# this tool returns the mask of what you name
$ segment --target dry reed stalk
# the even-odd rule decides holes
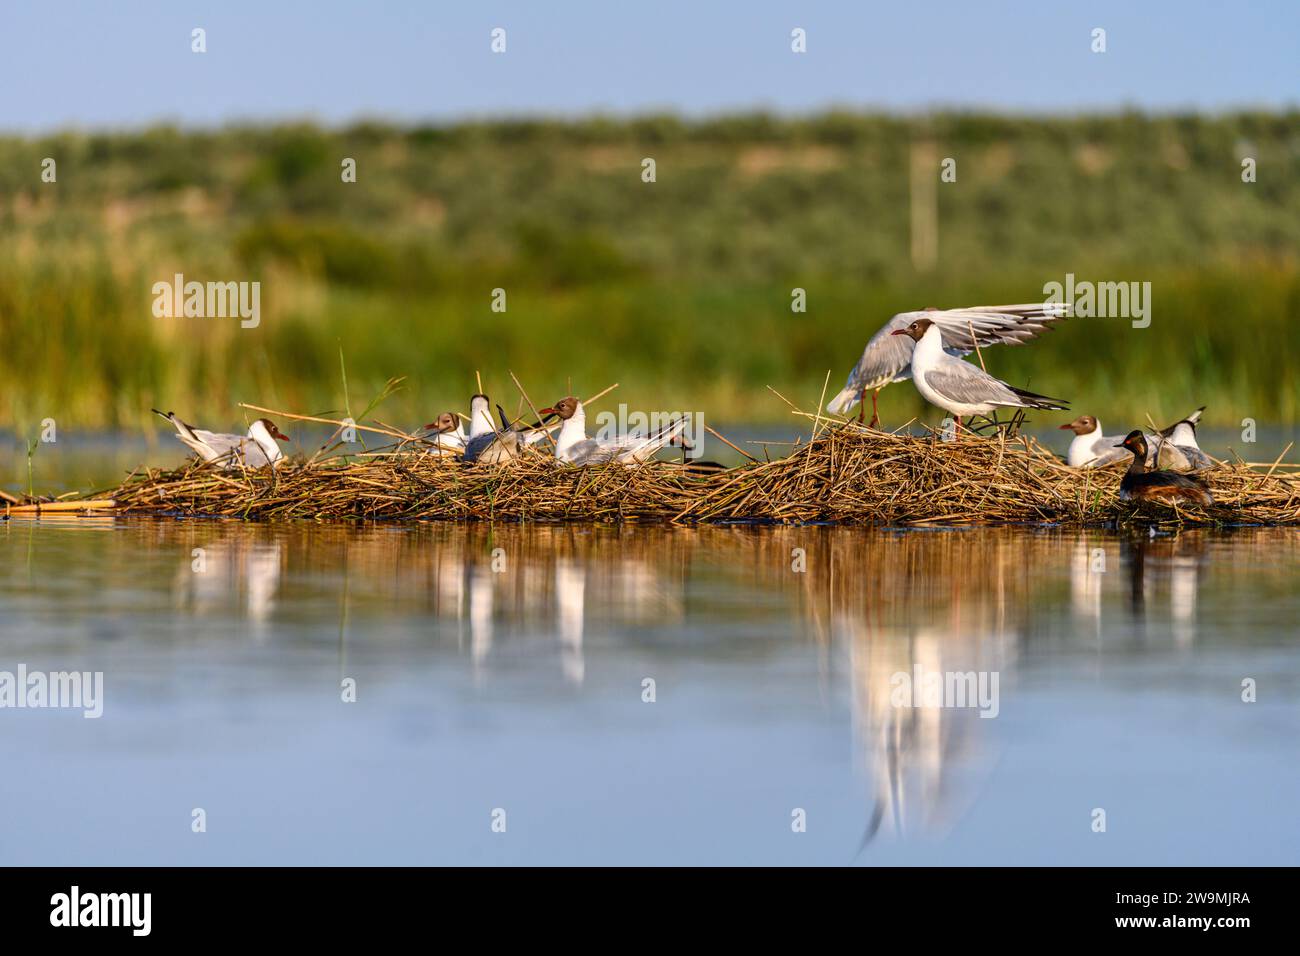
[[[753,463],[757,463],[758,460],[737,446],[711,427],[705,426],[706,431],[743,456]]]
[[[415,442],[424,440],[418,436],[389,428],[370,426],[322,417],[302,415],[263,407],[247,403],[239,403],[240,407],[272,415],[289,420],[303,421],[334,425],[339,428],[351,426],[358,430],[383,435],[405,441]]]
[[[112,499],[78,499],[71,501],[58,501],[38,502],[16,505],[7,505],[4,512],[8,515],[38,515],[44,513],[60,513],[115,510],[119,504]]]

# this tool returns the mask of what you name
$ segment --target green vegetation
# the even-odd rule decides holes
[[[384,404],[383,417],[413,425],[466,403],[479,368],[486,389],[513,398],[509,367],[541,402],[622,382],[613,400],[644,408],[704,410],[713,420],[776,419],[787,413],[765,384],[812,406],[828,371],[835,391],[868,337],[893,312],[915,307],[1039,300],[1044,283],[1065,278],[1152,282],[1152,327],[1135,331],[1124,319],[1075,319],[1038,344],[986,354],[990,370],[1105,417],[1166,419],[1207,403],[1209,422],[1294,421],[1300,412],[1293,383],[1300,371],[1300,115],[1037,118],[958,114],[912,119],[838,114],[788,121],[760,115],[691,122],[669,117],[489,123],[406,129],[367,123],[335,131],[304,125],[0,138],[0,424],[20,431],[50,415],[64,428],[151,426],[151,405],[223,426],[240,420],[239,400],[308,412],[341,409],[340,348],[354,398],[378,394],[390,377],[407,376],[407,388]],[[198,281],[261,281],[261,323],[241,330],[238,318],[154,318],[151,286],[177,273]],[[938,258],[934,268],[914,268],[910,258],[911,156],[917,141],[957,161],[957,183],[937,183]],[[887,423],[934,412],[908,387],[892,387],[880,397]],[[1258,183],[1241,182],[1241,156],[1258,159]],[[790,312],[793,287],[807,289],[808,312]],[[40,181],[42,158],[57,160],[57,183]],[[340,181],[343,158],[357,160],[357,182]],[[656,159],[657,182],[642,182],[642,158]],[[494,288],[506,289],[508,311],[491,311]]]

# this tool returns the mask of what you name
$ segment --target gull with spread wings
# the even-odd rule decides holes
[[[864,404],[858,420],[865,418],[865,394],[871,390],[873,413],[871,427],[878,425],[877,397],[880,390],[890,383],[911,379],[911,360],[914,343],[910,337],[895,335],[919,319],[926,319],[940,330],[944,351],[953,356],[965,355],[976,349],[998,344],[1023,344],[1068,316],[1068,304],[1039,303],[1020,305],[986,306],[945,310],[929,309],[895,315],[868,342],[858,363],[850,374],[844,388],[827,403],[827,410],[835,414],[845,414],[860,401]]]
[[[919,393],[928,401],[952,414],[959,428],[963,416],[981,415],[988,416],[1000,408],[1066,410],[1069,402],[1035,393],[1010,385],[952,354],[944,347],[941,327],[926,316],[890,334],[910,338],[914,343],[910,364],[911,377]]]

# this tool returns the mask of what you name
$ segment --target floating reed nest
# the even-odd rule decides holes
[[[854,424],[834,424],[784,458],[703,474],[672,462],[654,462],[635,469],[612,463],[578,468],[559,464],[546,453],[529,454],[504,465],[464,465],[455,459],[433,457],[407,445],[382,456],[335,458],[256,471],[220,471],[197,465],[170,471],[147,470],[134,473],[118,488],[92,497],[109,500],[115,513],[173,516],[212,516],[264,520],[483,520],[543,522],[810,523],[900,525],[1002,523],[1060,523],[1088,527],[1133,522],[1155,524],[1300,524],[1300,470],[1295,466],[1224,463],[1202,474],[1217,502],[1208,509],[1122,503],[1116,494],[1123,469],[1074,470],[1031,438],[959,436],[951,440],[870,431]]]

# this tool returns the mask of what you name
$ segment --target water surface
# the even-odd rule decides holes
[[[1300,665],[1296,634],[1300,534],[1289,530],[1190,531],[1171,538],[1034,528],[897,532],[818,528],[621,529],[605,527],[256,525],[200,520],[46,518],[0,523],[0,671],[102,671],[103,717],[68,709],[1,709],[0,863],[334,863],[1279,864],[1296,862]],[[997,675],[996,717],[975,707],[898,706],[899,674]],[[1244,679],[1256,681],[1258,701],[1242,702]],[[194,809],[205,811],[207,832],[192,832]],[[1096,809],[1106,811],[1106,832],[1093,832]]]

